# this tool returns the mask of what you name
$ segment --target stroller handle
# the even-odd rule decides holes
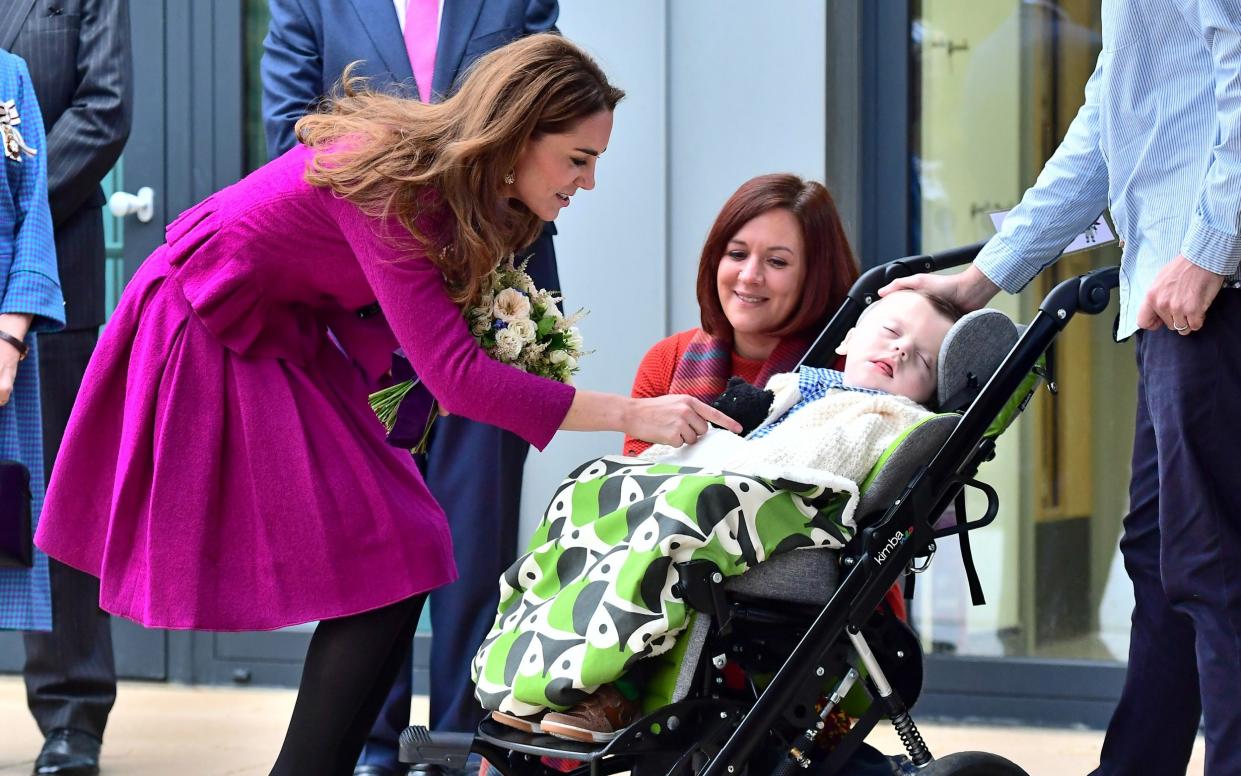
[[[882,266],[885,276],[884,284],[898,278],[914,274],[939,271],[968,264],[975,258],[985,245],[986,240],[946,250],[935,254],[911,256],[892,261]]]
[[[971,262],[986,243],[979,242],[931,255],[910,256],[879,265],[864,272],[851,288],[840,307],[797,365],[824,367],[834,362],[836,348],[865,308],[876,300],[880,288],[899,278],[961,266]],[[1057,324],[1058,330],[1062,330],[1075,313],[1098,314],[1108,306],[1111,291],[1119,285],[1119,267],[1109,266],[1067,279],[1055,287],[1044,299],[1038,308]]]
[[[1111,291],[1119,286],[1119,266],[1110,266],[1097,269],[1087,273],[1064,280],[1048,293],[1038,308],[1040,313],[1052,317],[1058,324],[1058,328],[1062,330],[1075,313],[1082,312],[1093,315],[1101,312],[1109,305]]]

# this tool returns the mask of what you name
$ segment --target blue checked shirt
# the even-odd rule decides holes
[[[813,401],[824,398],[830,389],[838,389],[858,392],[873,395],[887,395],[885,392],[873,389],[845,386],[843,373],[831,369],[803,366],[799,369],[798,380],[798,387],[802,398],[780,417],[768,425],[762,426],[752,432],[748,439],[756,439],[764,437],[785,420]]]
[[[1109,205],[1119,236],[1125,243],[1121,269],[1119,338],[1137,330],[1137,309],[1159,270],[1180,254],[1205,269],[1235,280],[1241,260],[1241,0],[1102,0],[1102,51],[1085,90],[1085,101],[1054,156],[974,264],[1008,293],[1020,291]]]

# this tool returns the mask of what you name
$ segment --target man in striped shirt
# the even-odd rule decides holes
[[[1121,546],[1135,593],[1128,677],[1103,747],[1098,774],[1184,774],[1201,715],[1205,723],[1208,774],[1241,774],[1241,531],[1241,491],[1234,482],[1241,428],[1241,290],[1236,290],[1241,254],[1241,4],[1234,0],[1102,0],[1102,50],[1078,115],[1036,182],[968,270],[954,277],[920,276],[896,282],[891,287],[921,287],[944,296],[967,310],[978,308],[1000,290],[1017,293],[1108,206],[1123,242],[1118,337],[1137,335],[1138,410],[1128,514]]]

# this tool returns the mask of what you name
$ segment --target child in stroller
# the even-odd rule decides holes
[[[799,547],[840,547],[852,530],[859,483],[897,435],[933,413],[923,407],[935,394],[940,347],[960,313],[941,299],[902,291],[872,306],[838,349],[846,358],[843,373],[809,367],[770,379],[774,401],[767,420],[745,439],[717,428],[686,448],[652,447],[640,457],[663,466],[635,466],[633,459],[611,458],[586,465],[559,490],[529,552],[517,560],[501,580],[501,604],[495,625],[474,660],[479,699],[501,725],[588,742],[608,741],[639,716],[638,681],[618,681],[638,660],[670,652],[690,618],[670,589],[677,579],[673,564],[711,556],[726,577],[738,575],[768,558]],[[584,504],[582,491],[629,491],[627,496],[600,508],[598,498]],[[836,510],[838,526],[816,524],[823,512]],[[699,502],[692,510],[679,503],[692,491]],[[725,504],[726,514],[703,514]]]

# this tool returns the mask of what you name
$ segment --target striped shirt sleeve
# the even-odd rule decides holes
[[[1192,6],[1198,11],[1195,19],[1192,15],[1185,20],[1201,32],[1214,63],[1214,88],[1219,124],[1219,135],[1213,150],[1213,158],[1202,183],[1194,214],[1183,242],[1182,254],[1193,263],[1216,274],[1232,276],[1241,264],[1241,8],[1235,0],[1200,0]]]
[[[1065,138],[1017,207],[1008,214],[999,233],[989,241],[974,262],[978,269],[1005,291],[1016,294],[1040,272],[1056,260],[1066,245],[1094,222],[1107,206],[1108,173],[1100,145],[1099,119],[1102,66],[1100,60],[1086,86],[1084,104],[1072,122]]]

